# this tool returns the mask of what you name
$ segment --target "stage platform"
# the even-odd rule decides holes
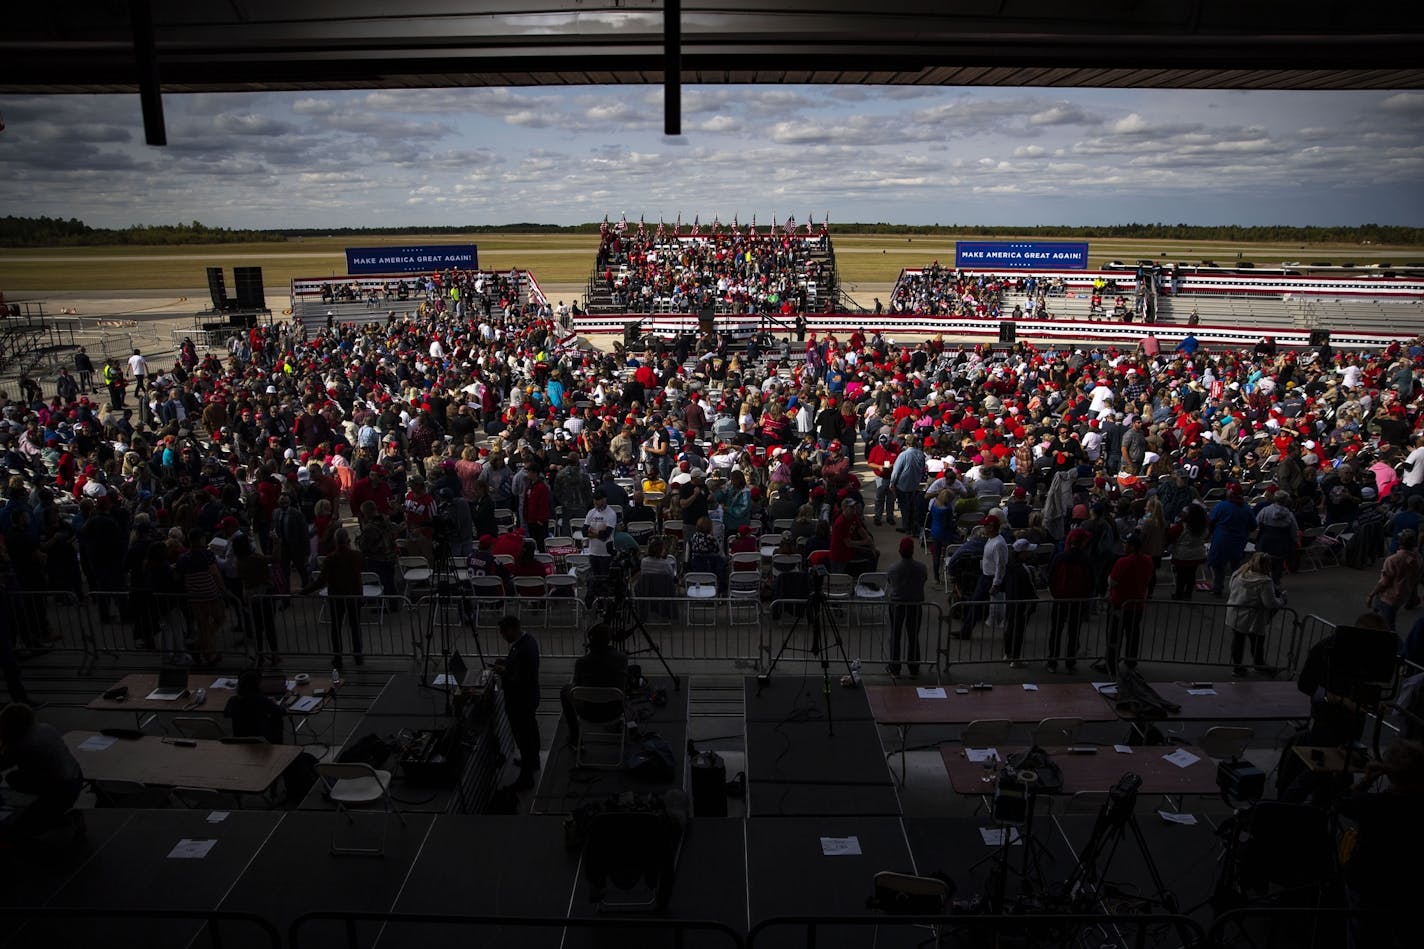
[[[254,914],[273,924],[284,937],[295,918],[308,913],[423,914],[460,917],[535,917],[551,921],[540,928],[371,920],[354,924],[359,945],[383,948],[433,945],[568,947],[647,944],[651,934],[624,928],[564,931],[559,920],[605,918],[591,898],[580,849],[567,847],[562,816],[406,815],[406,824],[391,816],[383,858],[331,857],[331,831],[350,829],[331,812],[90,811],[88,839],[34,863],[9,850],[0,856],[6,904],[55,910],[182,909]],[[956,883],[958,899],[967,900],[990,887],[996,848],[983,835],[996,827],[988,818],[853,817],[691,818],[665,918],[715,920],[742,934],[763,920],[792,916],[866,916],[875,873],[886,870],[923,875],[943,873]],[[0,909],[0,944],[6,947],[131,946],[161,949],[218,944],[202,920],[81,918],[22,921]],[[1140,810],[1137,819],[1166,884],[1183,910],[1207,899],[1223,845],[1208,820],[1185,827]],[[1040,816],[1032,827],[1037,861],[1050,888],[1067,879],[1093,827],[1094,815]],[[1146,865],[1130,839],[1120,846],[1105,875],[1125,897],[1102,900],[1099,910],[1135,912],[1130,896],[1153,891]],[[818,947],[909,947],[926,937],[924,931],[888,925],[818,930]],[[302,923],[301,945],[344,945],[347,931],[343,921],[320,919]],[[240,921],[220,922],[222,945],[261,946],[263,941]],[[805,930],[790,926],[764,932],[756,945],[805,946]],[[697,933],[686,940],[692,946],[726,946],[717,933]],[[201,855],[180,856],[183,841],[213,842]],[[1021,867],[1025,846],[1008,847],[1012,867]],[[1016,873],[1007,886],[1011,902],[1022,890]],[[1210,918],[1205,910],[1192,914],[1203,924]]]
[[[675,779],[668,782],[653,782],[642,780],[620,768],[578,767],[566,724],[560,715],[547,757],[544,762],[532,810],[535,814],[568,814],[587,802],[604,800],[625,791],[640,793],[658,793],[672,788],[687,789],[687,741],[689,730],[689,688],[674,689],[671,678],[648,679],[648,691],[642,696],[629,697],[628,717],[637,724],[636,736],[630,729],[625,744],[625,758],[645,738],[655,735],[668,743],[673,755]],[[658,705],[646,698],[648,694],[666,695],[666,704]]]

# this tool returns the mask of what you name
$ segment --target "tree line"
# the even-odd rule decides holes
[[[199,221],[167,225],[141,224],[119,229],[92,227],[76,218],[22,217],[0,217],[0,247],[31,247],[94,245],[164,245],[275,242],[311,237],[359,237],[400,235],[513,233],[522,234],[586,234],[599,232],[599,221],[567,226],[531,223],[363,228],[317,228],[243,229],[206,226]],[[1355,226],[1199,225],[1136,222],[1102,226],[1041,225],[1037,226],[934,224],[909,225],[882,223],[833,223],[832,234],[923,235],[973,237],[1172,239],[1176,240],[1308,244],[1332,243],[1424,245],[1424,228],[1367,223]]]

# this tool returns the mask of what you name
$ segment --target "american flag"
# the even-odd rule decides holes
[[[789,215],[784,227],[784,233],[788,235],[794,235],[796,231],[796,223],[794,215]]]
[[[695,237],[700,235],[700,215],[695,215],[695,216],[690,235]]]

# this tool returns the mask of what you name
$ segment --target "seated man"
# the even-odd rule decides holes
[[[605,623],[598,623],[587,631],[587,652],[576,660],[572,682],[561,687],[560,698],[565,722],[569,732],[568,742],[571,747],[578,742],[578,720],[573,705],[572,692],[575,687],[587,686],[625,689],[627,673],[627,656],[610,643],[611,631]],[[622,716],[623,708],[615,703],[585,706],[584,711],[590,720],[613,721]]]
[[[277,703],[261,691],[261,673],[256,669],[249,668],[240,673],[235,697],[228,700],[223,715],[230,720],[233,737],[261,737],[273,744],[280,744],[283,740],[283,723],[284,711]]]
[[[32,839],[65,824],[83,786],[83,776],[79,765],[56,729],[50,725],[37,722],[33,710],[23,703],[12,703],[0,711],[0,772],[9,771],[7,783],[15,791],[35,797],[29,804],[20,806],[0,825],[0,846]]]

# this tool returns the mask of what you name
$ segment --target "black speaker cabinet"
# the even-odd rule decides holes
[[[228,301],[226,293],[224,275],[222,267],[207,267],[206,272],[210,296],[214,309],[220,311],[228,309]]]
[[[639,339],[641,334],[641,323],[638,321],[624,323],[623,338],[624,345],[630,347],[635,345]]]
[[[261,267],[237,267],[233,270],[238,308],[244,309],[260,309],[266,306]]]
[[[1326,329],[1311,329],[1309,336],[1309,345],[1313,347],[1321,347],[1330,343],[1330,330]]]
[[[1013,345],[1016,341],[1016,324],[1011,321],[1001,321],[999,324],[999,336],[998,343],[1006,345]]]

